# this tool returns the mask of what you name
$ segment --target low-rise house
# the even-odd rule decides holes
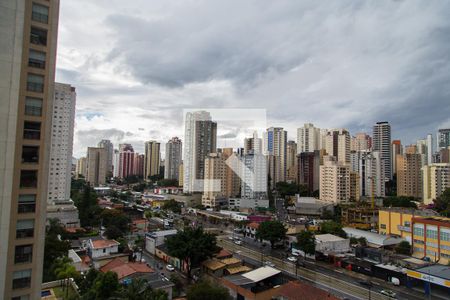
[[[259,223],[253,222],[251,223],[250,223],[245,226],[244,235],[246,237],[255,239],[256,237],[256,232],[259,227]]]
[[[149,267],[145,263],[137,262],[125,262],[119,258],[115,258],[100,268],[100,271],[105,273],[109,271],[116,273],[120,283],[129,283],[132,279],[137,278],[147,279],[147,277],[155,271]]]
[[[321,234],[315,236],[315,248],[316,252],[319,252],[325,255],[332,254],[341,253],[345,253],[350,251],[350,240],[342,238],[338,236],[330,234]]]
[[[118,247],[120,243],[114,240],[95,239],[89,239],[87,245],[87,253],[91,260],[91,262],[96,269],[98,269],[114,259],[119,257],[123,261],[128,262],[128,254],[123,253],[119,253]]]
[[[165,243],[166,238],[167,238],[176,234],[177,230],[173,229],[171,230],[167,230],[157,231],[146,233],[145,238],[145,250],[149,253],[153,255],[157,254],[156,253],[156,247],[161,245]]]
[[[244,268],[234,269],[242,266],[242,261],[239,259],[231,257],[231,258],[222,259],[222,260],[215,259],[211,259],[207,260],[202,263],[202,268],[205,273],[217,277],[221,277],[225,275],[226,271],[230,274],[236,274],[240,270],[245,270],[248,268]],[[232,269],[230,270],[227,269]]]
[[[290,282],[282,286],[279,290],[277,294],[273,299],[280,300],[301,300],[305,299],[310,300],[339,300],[339,298],[331,294],[327,291],[318,288],[306,283],[298,281],[290,281]]]
[[[266,266],[246,273],[235,275],[226,276],[221,279],[222,284],[228,289],[233,299],[241,299],[245,300],[249,299],[256,300],[260,300],[271,299],[278,294],[280,289],[286,282],[280,270]]]

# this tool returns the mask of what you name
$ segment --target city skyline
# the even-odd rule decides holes
[[[350,1],[328,4],[309,2],[259,5],[255,4],[203,2],[175,3],[169,1],[164,4],[137,2],[132,7],[124,3],[64,1],[61,5],[61,20],[58,56],[57,81],[71,84],[77,88],[78,98],[75,138],[75,157],[82,156],[87,146],[95,146],[103,137],[115,143],[131,143],[142,148],[145,140],[157,140],[164,143],[174,136],[183,137],[182,120],[184,108],[267,108],[269,126],[283,127],[288,133],[288,139],[295,140],[296,129],[310,122],[321,128],[347,128],[351,133],[370,132],[375,121],[389,121],[392,126],[392,137],[406,145],[450,125],[448,99],[448,62],[443,57],[450,47],[445,38],[450,22],[445,14],[449,4],[440,2],[430,4],[396,1],[363,4]],[[237,133],[228,128],[219,129],[218,136]],[[236,15],[230,24],[223,11],[230,11]],[[82,13],[76,8],[83,4],[89,9]],[[83,17],[83,26],[74,20]],[[89,32],[84,31],[85,26],[92,28]],[[264,35],[269,29],[274,34]]]

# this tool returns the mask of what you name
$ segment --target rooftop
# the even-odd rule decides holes
[[[322,243],[324,242],[328,242],[341,241],[345,240],[345,239],[335,235],[329,234],[321,234],[319,235],[315,235],[316,242]]]
[[[391,207],[387,208],[380,208],[380,211],[385,211],[396,212],[406,214],[411,214],[415,216],[436,216],[439,214],[438,213],[430,209],[419,209],[400,207]]]
[[[116,258],[111,261],[99,269],[105,273],[109,271],[115,272],[118,276],[119,280],[135,273],[152,273],[155,271],[149,267],[144,263],[129,262],[127,263],[119,258]]]
[[[414,270],[428,275],[430,275],[442,278],[446,280],[450,280],[450,266],[441,265],[435,264],[436,265],[431,265]]]
[[[219,261],[215,260],[208,260],[204,262],[203,261],[203,266],[213,271],[217,270],[226,266],[225,264]]]
[[[353,237],[357,238],[362,237],[366,238],[367,242],[372,245],[380,247],[385,246],[398,244],[405,239],[401,238],[387,235],[383,235],[368,231],[361,230],[349,227],[344,227],[343,230],[345,231],[349,238]]]
[[[326,291],[305,283],[298,281],[290,281],[290,282],[282,286],[279,291],[278,295],[290,300],[301,300],[305,299],[312,300],[320,300],[325,299],[336,300],[340,299],[332,295]]]
[[[450,226],[450,218],[443,217],[437,216],[430,216],[428,217],[418,217],[413,219],[414,222],[427,221],[442,223],[448,226]]]
[[[241,263],[241,260],[236,258],[231,257],[231,258],[222,259],[221,262],[226,265],[231,265],[239,263]]]
[[[100,239],[102,240],[91,240],[91,242],[93,246],[94,249],[99,249],[111,247],[116,246],[118,246],[120,243],[114,240],[106,240]]]
[[[264,266],[257,269],[244,274],[242,276],[252,281],[253,282],[257,282],[261,281],[265,279],[281,273],[281,271],[274,268],[268,266]]]
[[[250,267],[246,266],[237,266],[239,267],[234,267],[228,268],[226,269],[230,275],[239,274],[237,273],[247,272],[253,270]]]

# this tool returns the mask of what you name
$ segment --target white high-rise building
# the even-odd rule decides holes
[[[65,202],[70,200],[71,175],[74,126],[75,111],[76,95],[75,88],[69,84],[55,83],[53,108],[50,161],[48,183],[48,206],[60,201]]]
[[[203,182],[205,173],[205,160],[206,156],[217,151],[217,123],[212,121],[210,113],[206,111],[198,111],[194,112],[189,112],[186,114],[185,125],[184,149],[183,156],[183,177],[183,193],[202,192],[203,190]]]
[[[113,158],[114,150],[113,145],[110,140],[103,139],[98,143],[98,147],[107,149],[106,150],[107,160],[107,170],[108,176],[111,176],[113,173]]]
[[[350,136],[349,132],[345,129],[334,129],[328,131],[326,138],[326,144],[325,148],[328,155],[336,157],[337,161],[341,162],[345,164],[350,164]]]
[[[297,153],[308,152],[313,152],[320,149],[321,129],[314,127],[314,125],[310,123],[305,123],[303,127],[297,129]]]
[[[244,154],[254,153],[255,154],[261,154],[262,152],[262,139],[260,138],[258,138],[258,133],[255,131],[253,134],[252,138],[245,138],[244,141]]]
[[[113,177],[119,177],[120,163],[120,153],[118,149],[114,149],[113,156]]]
[[[182,161],[182,141],[178,137],[174,137],[166,143],[165,154],[164,177],[166,179],[174,179],[178,180],[179,174],[179,167]]]
[[[271,182],[272,188],[277,182],[286,181],[286,177],[287,155],[287,132],[282,128],[270,127],[264,134],[264,153],[268,156],[269,164],[269,174],[271,178]]]
[[[377,151],[380,152],[381,158],[384,162],[384,169],[386,181],[392,179],[392,162],[391,127],[389,122],[377,122],[373,127],[373,151]]]
[[[385,171],[384,169],[385,165],[381,157],[381,153],[377,151],[369,152],[371,151],[362,151],[359,164],[360,186],[359,190],[361,196],[370,198],[373,194],[374,197],[385,197],[385,184],[386,180],[385,175]]]
[[[256,154],[251,153],[244,155],[241,159],[242,163],[242,170],[240,174],[242,180],[241,189],[241,198],[250,199],[267,199],[267,162],[265,157],[261,154]]]

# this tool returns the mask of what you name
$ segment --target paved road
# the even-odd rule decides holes
[[[350,299],[369,299],[369,294],[368,289],[360,285],[356,279],[343,274],[343,271],[337,269],[335,271],[324,268],[318,267],[314,264],[308,264],[307,268],[301,267],[296,268],[298,275],[303,279],[319,285],[320,287],[330,291],[337,295],[343,294]],[[261,262],[261,252],[243,246],[239,246],[225,239],[221,239],[218,244],[223,247],[238,253],[247,260],[249,259],[257,262]],[[279,269],[295,277],[295,265],[285,260],[266,255],[265,260],[271,261]],[[424,299],[425,296],[416,292],[399,290],[399,288],[388,287],[395,290],[398,299],[410,299],[415,300]],[[378,283],[372,288],[371,299],[378,300],[385,300],[390,298],[379,293],[384,287]]]

